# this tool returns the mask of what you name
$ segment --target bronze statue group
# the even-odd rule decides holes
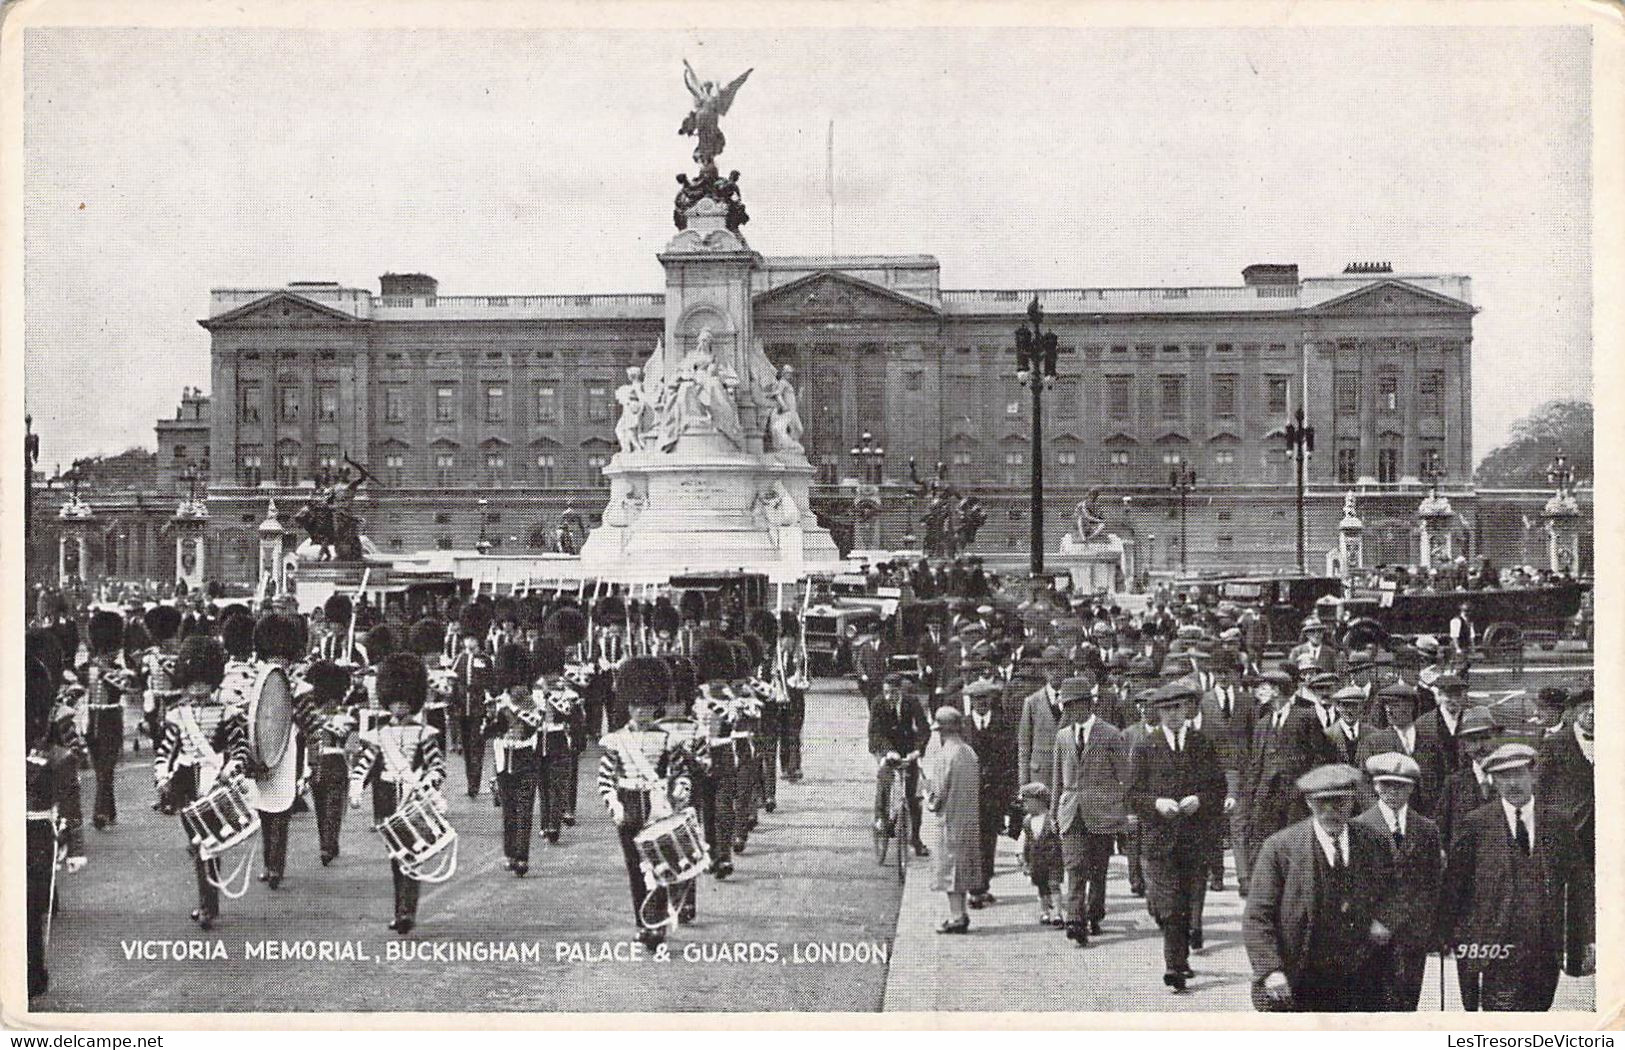
[[[87,862],[80,770],[95,780],[91,826],[105,832],[119,823],[114,770],[125,748],[149,740],[154,757],[152,807],[178,818],[195,902],[190,918],[206,931],[222,921],[222,902],[249,892],[249,866],[258,853],[258,880],[269,892],[283,889],[291,815],[313,810],[322,866],[338,858],[344,814],[371,793],[371,822],[384,839],[394,884],[391,930],[406,936],[417,924],[420,886],[455,873],[457,838],[445,799],[448,754],[461,754],[465,791],[473,798],[485,791],[485,752],[491,752],[490,796],[502,812],[502,849],[509,873],[528,876],[537,809],[543,838],[553,845],[576,824],[581,762],[597,752],[596,788],[622,846],[637,938],[650,947],[695,918],[700,878],[728,879],[762,816],[776,809],[779,780],[801,780],[801,726],[808,683],[798,622],[794,613],[720,608],[689,591],[678,602],[560,594],[467,601],[407,624],[385,622],[338,594],[312,616],[225,606],[216,620],[160,603],[136,610],[96,609],[86,616],[82,657],[78,621],[68,617],[27,635],[28,974],[31,997],[47,990],[50,918],[62,904],[57,880]]]

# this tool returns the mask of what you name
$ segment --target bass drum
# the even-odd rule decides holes
[[[286,671],[278,665],[268,663],[259,667],[249,691],[247,722],[250,752],[263,769],[275,769],[282,761],[291,743],[294,718],[294,701],[292,685]]]

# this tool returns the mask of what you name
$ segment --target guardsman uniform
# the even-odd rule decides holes
[[[86,741],[95,778],[93,825],[100,830],[117,823],[114,777],[116,764],[123,747],[124,731],[123,713],[126,694],[136,690],[135,678],[123,667],[118,655],[123,639],[123,620],[117,613],[99,609],[90,618],[87,629],[90,660],[80,669],[79,677],[86,691],[85,702],[88,714]]]
[[[482,782],[486,746],[483,728],[485,722],[488,692],[492,687],[491,657],[479,648],[478,635],[465,633],[462,637],[462,648],[452,661],[451,668],[454,684],[454,722],[459,726],[458,735],[463,753],[466,792],[469,797],[477,797]]]
[[[520,878],[528,873],[530,843],[536,794],[538,736],[545,718],[533,694],[535,678],[531,654],[520,643],[510,643],[497,653],[498,686],[503,690],[488,712],[485,734],[493,739],[495,778],[503,816],[503,848],[507,868]]]
[[[321,862],[325,866],[339,855],[341,829],[348,788],[349,766],[348,748],[357,724],[350,706],[351,676],[349,669],[329,660],[321,660],[310,666],[304,677],[311,690],[310,700],[315,716],[310,732],[312,763],[312,788]]]
[[[734,701],[725,684],[732,673],[732,652],[725,640],[708,636],[697,641],[692,656],[698,693],[694,703],[694,718],[703,729],[710,765],[701,799],[705,834],[716,878],[723,879],[733,872],[732,849],[736,833],[736,821],[743,817],[735,812],[740,761],[738,741],[734,734]]]
[[[25,792],[27,969],[29,998],[45,993],[48,987],[47,951],[50,921],[56,894],[56,872],[63,862],[70,873],[85,865],[78,763],[69,751],[51,740],[50,717],[56,689],[50,672],[39,658],[28,657],[25,670],[25,722],[29,748],[26,757]]]
[[[576,788],[578,741],[587,729],[582,698],[564,676],[564,651],[552,638],[544,636],[538,640],[532,670],[537,678],[531,695],[543,718],[536,734],[537,786],[539,791],[543,836],[554,845],[559,841],[566,814],[573,816]]]

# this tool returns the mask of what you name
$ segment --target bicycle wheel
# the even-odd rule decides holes
[[[913,828],[910,808],[905,801],[900,807],[895,826],[897,875],[900,883],[905,880],[907,867],[915,832]],[[902,785],[900,777],[899,790]]]

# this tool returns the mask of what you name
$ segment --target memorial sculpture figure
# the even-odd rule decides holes
[[[318,548],[318,560],[360,561],[364,555],[360,534],[362,520],[350,510],[356,492],[362,484],[373,479],[366,470],[346,457],[344,466],[329,486],[314,493],[294,516],[293,521],[304,530],[310,542]],[[350,472],[352,466],[356,468],[357,474],[352,478]]]
[[[726,141],[719,125],[720,118],[727,114],[738,91],[753,70],[748,69],[720,90],[714,81],[702,81],[685,58],[684,63],[684,81],[695,103],[679,129],[679,135],[696,137],[697,142],[693,155],[695,161],[703,166],[710,164],[724,151]]]
[[[627,381],[615,391],[616,402],[622,407],[615,429],[621,452],[637,452],[643,448],[643,421],[646,409],[642,388],[642,369],[636,365],[626,369]]]
[[[803,452],[802,438],[804,430],[799,414],[798,398],[794,383],[794,368],[787,364],[780,368],[776,382],[772,386],[772,412],[769,421],[770,450],[781,453]]]
[[[1078,543],[1086,543],[1098,537],[1105,529],[1107,524],[1106,519],[1097,513],[1096,508],[1101,492],[1100,486],[1090,488],[1084,499],[1076,505],[1074,533]]]

